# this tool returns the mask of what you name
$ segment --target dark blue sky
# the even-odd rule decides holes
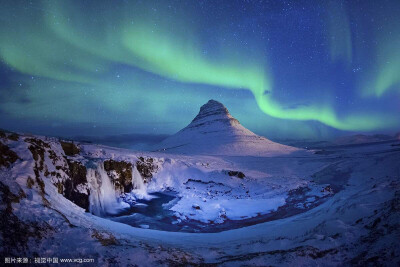
[[[400,54],[400,1],[66,1],[1,1],[0,14],[0,127],[11,130],[63,136],[138,134],[158,135],[171,134],[188,124],[207,100],[215,99],[225,104],[231,112],[244,126],[257,133],[272,138],[326,138],[351,132],[394,132],[400,130]]]

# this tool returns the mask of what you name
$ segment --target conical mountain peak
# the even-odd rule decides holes
[[[226,107],[221,103],[215,100],[210,100],[201,107],[199,112],[190,124],[175,134],[169,137],[154,147],[158,151],[167,151],[172,153],[193,154],[222,155],[253,155],[251,156],[286,154],[296,151],[298,149],[279,144],[257,135],[244,127],[231,115]]]
[[[221,103],[215,100],[210,100],[201,107],[199,112],[193,120],[186,128],[198,127],[203,125],[212,123],[217,122],[227,125],[231,125],[231,126],[239,124],[238,120],[232,117],[227,108]]]
[[[195,119],[198,117],[202,117],[206,116],[219,114],[220,115],[229,115],[229,112],[227,108],[221,103],[215,100],[210,100],[200,108],[200,112],[199,113]]]

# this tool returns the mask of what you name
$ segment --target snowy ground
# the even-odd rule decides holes
[[[190,233],[138,228],[93,215],[66,199],[56,188],[55,180],[64,178],[40,175],[43,185],[36,181],[35,186],[29,186],[28,177],[35,177],[35,162],[28,149],[27,137],[20,137],[17,141],[2,137],[1,142],[17,153],[21,159],[0,171],[2,224],[1,257],[28,257],[33,264],[36,257],[94,258],[97,265],[115,264],[120,265],[136,264],[140,266],[205,264],[226,266],[245,265],[261,266],[270,265],[364,265],[368,263],[383,265],[398,265],[400,261],[400,163],[400,147],[389,143],[352,147],[329,148],[323,151],[311,151],[276,157],[230,157],[175,155],[141,152],[91,145],[82,145],[80,154],[73,158],[86,163],[92,159],[102,160],[109,159],[134,163],[141,156],[153,158],[158,167],[150,182],[145,185],[147,193],[169,190],[174,192],[180,197],[165,206],[176,216],[177,224],[195,220],[201,223],[219,225],[229,221],[265,217],[265,221],[257,224],[211,233]],[[64,153],[56,140],[45,140],[58,155]],[[55,164],[46,154],[44,162],[50,174]],[[234,172],[241,172],[246,176],[241,178]]]

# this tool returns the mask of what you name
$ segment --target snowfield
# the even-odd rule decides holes
[[[2,147],[2,165],[0,174],[2,223],[1,256],[52,257],[94,258],[97,265],[120,265],[137,264],[141,266],[206,264],[227,266],[244,265],[264,266],[269,265],[363,265],[368,262],[383,265],[397,265],[400,258],[399,240],[400,206],[400,149],[398,144],[386,143],[346,148],[330,149],[328,153],[309,152],[300,156],[296,154],[271,157],[208,156],[180,155],[132,151],[88,144],[75,144],[80,152],[69,157],[58,140],[34,136],[12,136],[6,132],[1,139]],[[136,168],[145,182],[140,189],[148,194],[153,192],[172,191],[179,197],[164,206],[175,215],[176,224],[197,221],[206,225],[225,225],[234,227],[211,232],[160,231],[144,225],[136,227],[97,216],[74,203],[85,204],[85,197],[90,198],[90,188],[81,183],[68,193],[69,178],[76,183],[81,166],[86,166],[89,176],[96,177],[94,163],[103,162],[112,159],[110,165],[120,166],[114,162],[125,162],[125,166]],[[116,167],[107,176],[116,185],[121,182],[117,176],[128,168]],[[230,224],[231,220],[252,219],[256,218],[256,223]],[[132,206],[141,197],[129,192],[132,196]],[[112,194],[125,194],[115,187]],[[12,150],[19,157],[14,162]],[[153,173],[151,179],[147,177],[149,172]],[[114,199],[121,204],[121,198]],[[89,197],[83,193],[89,191]]]
[[[368,264],[394,266],[400,264],[400,141],[396,140],[359,145],[325,147],[321,150],[305,150],[279,144],[256,135],[242,126],[220,102],[210,100],[188,126],[159,144],[153,152],[142,152],[85,143],[78,143],[46,137],[0,132],[0,166],[1,224],[0,253],[3,260],[12,257],[28,257],[33,265],[35,258],[68,258],[93,259],[95,263],[84,263],[95,266],[133,266],[219,265],[223,266],[364,265]]]

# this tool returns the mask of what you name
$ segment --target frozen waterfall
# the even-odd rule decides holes
[[[137,199],[145,199],[149,198],[149,195],[147,193],[147,189],[143,181],[143,179],[136,166],[132,167],[132,182],[133,188],[132,192]]]
[[[89,209],[91,213],[101,216],[102,215],[113,214],[117,213],[128,206],[128,204],[123,202],[119,201],[113,184],[112,183],[110,178],[104,168],[103,162],[99,162],[96,169],[88,169],[87,176],[90,192],[89,200],[90,202],[90,207]]]

